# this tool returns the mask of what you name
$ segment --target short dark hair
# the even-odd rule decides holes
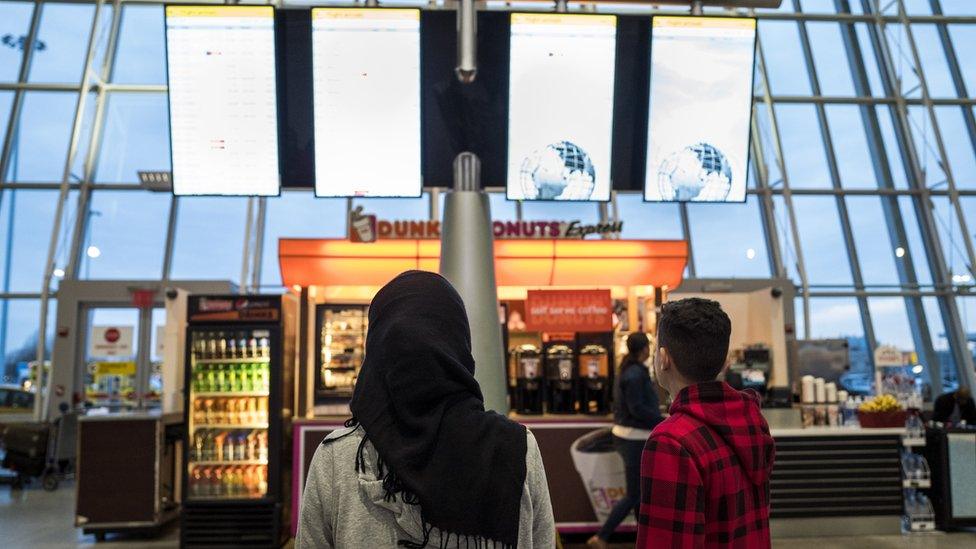
[[[666,348],[678,371],[691,382],[702,382],[714,380],[724,368],[730,346],[731,321],[718,302],[700,298],[689,298],[663,304],[658,325],[658,340],[660,346]]]
[[[629,354],[635,357],[650,346],[649,338],[642,332],[636,332],[631,334],[630,334],[626,340],[626,344]]]

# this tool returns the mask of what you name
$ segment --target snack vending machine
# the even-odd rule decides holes
[[[368,307],[363,305],[316,305],[316,316],[317,350],[315,358],[315,404],[328,404],[335,400],[347,402],[351,397],[365,353],[365,341],[368,324]]]
[[[297,301],[291,294],[280,296],[190,296],[188,306],[185,393],[184,494],[181,521],[181,547],[232,546],[278,547],[286,534],[289,481],[290,445],[286,432],[290,424],[294,398],[293,375],[296,357],[296,323]]]

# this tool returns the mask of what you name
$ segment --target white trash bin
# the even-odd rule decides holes
[[[614,505],[626,495],[626,480],[623,460],[614,448],[611,430],[606,427],[591,432],[577,439],[571,446],[571,455],[575,466],[588,493],[596,518],[601,523],[605,522]],[[629,513],[622,525],[636,525],[633,513]]]

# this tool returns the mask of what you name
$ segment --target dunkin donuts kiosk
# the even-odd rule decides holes
[[[653,332],[656,307],[681,281],[687,258],[687,244],[682,241],[587,240],[534,239],[522,240],[498,238],[494,241],[495,269],[500,315],[505,333],[510,416],[530,428],[539,444],[547,472],[557,526],[561,532],[594,532],[600,525],[590,489],[584,484],[570,451],[575,441],[591,432],[612,426],[611,407],[613,375],[626,336],[635,329]],[[297,509],[311,457],[322,440],[349,417],[348,387],[354,386],[359,366],[343,359],[359,355],[369,330],[365,323],[365,310],[379,288],[406,269],[438,270],[441,243],[435,239],[382,239],[369,243],[335,239],[280,239],[279,254],[283,283],[300,297],[303,323],[293,428],[292,497]],[[612,489],[600,489],[598,497],[606,506],[620,496]],[[548,303],[546,318],[531,318],[527,302],[535,303],[537,312]],[[596,311],[602,323],[578,322]],[[298,512],[291,514],[294,532]],[[530,298],[530,292],[543,292]]]

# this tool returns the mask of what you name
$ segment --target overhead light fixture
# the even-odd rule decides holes
[[[171,172],[165,171],[136,171],[141,185],[145,188],[151,191],[162,192],[169,192],[172,187],[172,181]]]
[[[89,258],[96,258],[100,257],[101,253],[100,249],[96,245],[91,245],[87,248],[86,253]]]
[[[899,246],[895,250],[895,254],[897,258],[901,258],[904,257],[905,253],[906,253],[904,248]]]
[[[756,250],[752,248],[748,248],[746,251],[746,259],[751,260],[755,259],[756,255],[757,255]]]
[[[52,273],[55,277],[59,278],[63,278],[65,275],[65,271],[61,268],[55,268]]]
[[[924,370],[924,366],[920,364],[916,364],[912,369],[912,372],[917,375],[921,374]]]
[[[966,284],[972,281],[971,275],[967,274],[952,274],[952,280],[954,284]]]

